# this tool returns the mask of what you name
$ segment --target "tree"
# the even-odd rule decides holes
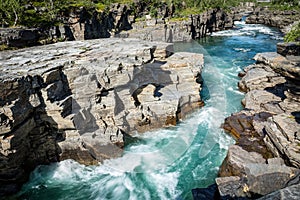
[[[20,0],[1,0],[0,3],[0,11],[2,19],[2,23],[6,23],[5,22],[10,25],[16,26],[18,22],[19,18],[19,14],[21,10]]]

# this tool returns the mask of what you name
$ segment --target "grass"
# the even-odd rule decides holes
[[[107,5],[102,3],[99,3],[95,4],[95,5],[97,12],[103,12],[107,7]]]
[[[190,7],[192,8],[186,8],[182,10],[178,11],[180,10],[176,10],[175,12],[175,16],[177,16],[177,18],[185,18],[190,16],[191,15],[203,13],[201,12],[203,11],[199,8],[195,7]]]
[[[185,17],[174,17],[169,20],[169,22],[179,22],[184,21],[189,19],[189,17],[187,16]]]
[[[273,11],[277,10],[281,11],[290,10],[300,10],[300,6],[294,6],[287,4],[280,4],[264,3],[258,3],[259,6],[263,7],[267,7],[271,10],[275,10]]]

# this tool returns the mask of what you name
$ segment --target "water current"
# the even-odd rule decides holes
[[[277,30],[261,25],[248,25],[241,22],[236,22],[236,29],[214,33],[205,39],[198,41],[175,43],[175,51],[185,51],[205,54],[205,65],[202,73],[204,84],[201,94],[206,105],[194,113],[175,127],[149,132],[139,136],[140,140],[126,147],[123,157],[106,161],[100,166],[85,166],[71,160],[67,160],[46,166],[39,166],[32,172],[29,182],[24,185],[21,192],[16,195],[20,199],[41,200],[56,199],[54,200],[71,199],[85,200],[90,199],[136,200],[159,199],[192,199],[191,189],[199,187],[206,187],[213,183],[219,168],[230,144],[234,143],[233,139],[225,133],[220,127],[226,116],[242,109],[241,102],[244,94],[238,91],[237,83],[239,79],[237,75],[245,66],[254,63],[253,58],[256,53],[276,50],[276,43],[283,39]]]

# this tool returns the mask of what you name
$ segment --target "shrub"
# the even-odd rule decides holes
[[[297,23],[297,24],[293,26],[289,32],[285,35],[284,40],[286,42],[291,42],[300,41],[300,22]]]

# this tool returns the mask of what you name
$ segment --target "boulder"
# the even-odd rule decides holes
[[[238,176],[242,177],[240,176],[246,175],[245,168],[246,165],[250,163],[266,163],[266,160],[259,154],[255,152],[248,152],[240,147],[240,146],[235,145],[231,145],[229,149],[226,157],[221,166],[219,172],[219,177]]]

